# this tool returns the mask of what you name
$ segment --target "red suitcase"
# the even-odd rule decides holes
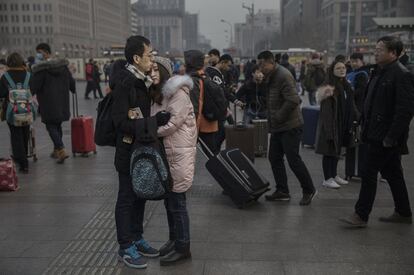
[[[87,156],[91,152],[96,153],[96,146],[94,140],[94,127],[93,118],[90,116],[79,116],[78,110],[78,106],[77,95],[73,93],[73,112],[75,116],[71,121],[71,131],[72,151],[74,158],[78,152],[84,156]]]
[[[10,159],[0,159],[0,191],[16,191],[18,188],[18,181],[16,173],[16,170],[14,162]]]

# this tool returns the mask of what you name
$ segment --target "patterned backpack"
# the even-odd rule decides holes
[[[23,84],[19,83],[16,84],[7,72],[4,75],[9,85],[9,100],[6,111],[6,119],[8,123],[17,127],[27,126],[32,124],[35,119],[36,113],[36,107],[33,101],[32,95],[29,87],[30,73],[26,73],[26,76]]]

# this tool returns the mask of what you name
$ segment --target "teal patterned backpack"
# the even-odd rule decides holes
[[[31,125],[35,119],[36,113],[36,107],[33,101],[32,95],[29,87],[30,73],[26,73],[26,76],[23,84],[19,83],[16,84],[7,72],[4,75],[9,85],[9,101],[7,105],[6,114],[6,119],[8,123],[14,126],[19,127]]]

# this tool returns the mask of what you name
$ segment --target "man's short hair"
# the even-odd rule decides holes
[[[217,49],[211,49],[208,53],[208,55],[215,55],[220,57],[220,51]]]
[[[45,43],[41,43],[36,46],[36,51],[41,50],[42,50],[47,53],[50,54],[51,54],[51,48],[49,44]]]
[[[128,62],[128,63],[133,64],[134,62],[134,58],[133,60],[134,55],[139,55],[137,56],[143,57],[143,56],[145,49],[145,45],[148,46],[151,44],[149,39],[145,38],[146,37],[135,35],[137,36],[131,36],[127,39],[125,47],[125,57]]]
[[[285,53],[281,56],[281,60],[284,61],[288,61],[289,59],[289,55],[286,53]]]
[[[263,60],[267,62],[274,63],[275,63],[275,58],[273,54],[269,51],[262,51],[257,57],[258,60]]]
[[[345,63],[346,61],[346,57],[344,55],[340,54],[336,56],[334,60],[337,62]]]
[[[230,61],[232,64],[233,62],[233,61],[232,57],[228,54],[224,54],[220,57],[219,62],[223,62]]]
[[[355,59],[353,60],[358,59],[362,61],[363,61],[364,57],[362,53],[355,52],[357,53],[353,53],[350,57],[350,59]]]
[[[382,42],[384,43],[386,47],[389,52],[394,51],[395,51],[397,57],[399,57],[400,56],[404,46],[400,39],[396,37],[392,36],[385,36],[378,39],[377,43]]]

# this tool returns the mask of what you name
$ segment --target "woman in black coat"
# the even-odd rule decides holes
[[[28,149],[28,145],[30,130],[30,125],[17,127],[9,123],[8,124],[10,131],[13,159],[19,167],[19,170],[24,173],[28,173],[28,161],[27,157]],[[26,69],[24,59],[17,53],[12,53],[7,59],[7,66],[8,68],[7,73],[11,78],[15,84],[21,83],[22,84],[25,82],[26,76],[28,73]],[[8,106],[7,105],[9,100],[9,93],[10,85],[4,74],[0,80],[0,99],[4,99],[4,107]],[[3,111],[2,117],[5,117],[5,107]]]
[[[342,62],[336,61],[328,68],[327,84],[319,88],[317,92],[317,98],[320,103],[320,111],[316,141],[316,153],[323,155],[323,165],[324,177],[323,186],[336,189],[341,187],[339,184],[346,184],[349,183],[337,175],[337,166],[342,147],[346,147],[351,146],[352,136],[352,123],[357,117],[357,111],[354,100],[353,92],[352,88],[346,79],[346,65]]]

